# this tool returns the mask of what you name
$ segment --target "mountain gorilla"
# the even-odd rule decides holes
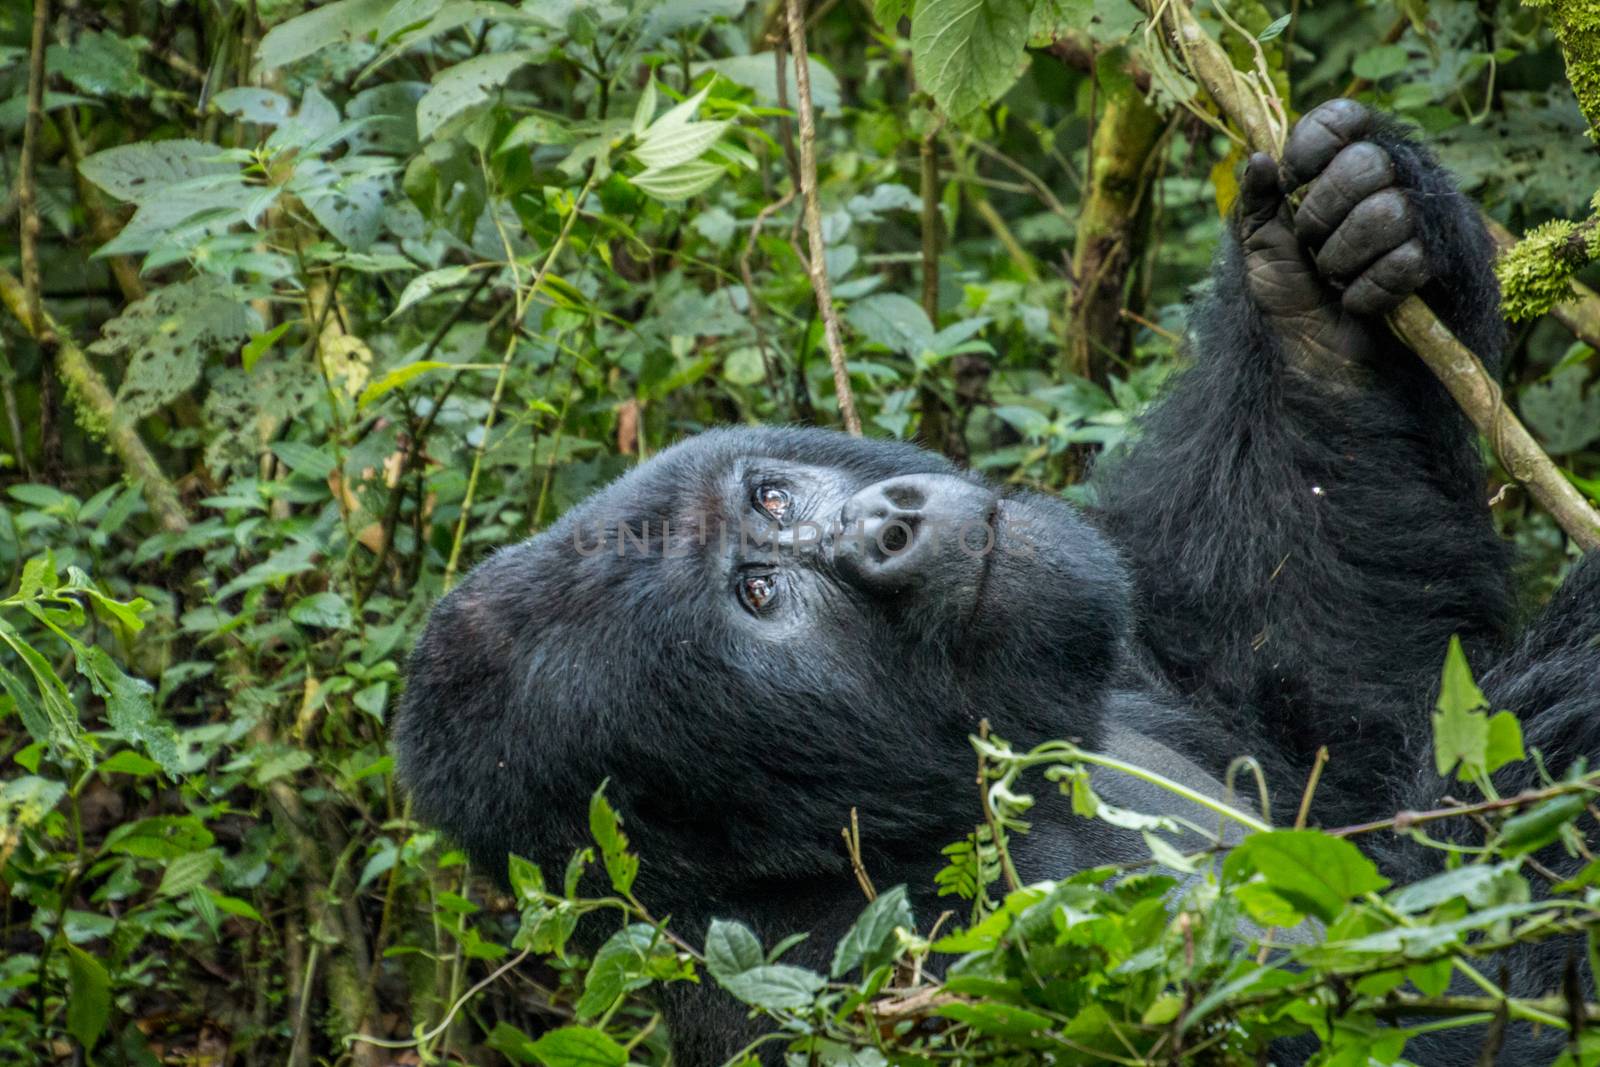
[[[1339,99],[1315,109],[1293,129],[1281,169],[1265,155],[1250,159],[1209,295],[1193,316],[1193,363],[1142,423],[1139,441],[1096,473],[1100,507],[1087,517],[1053,496],[1002,489],[914,446],[805,429],[718,429],[678,444],[596,494],[537,537],[493,555],[438,605],[415,652],[393,739],[419,815],[455,836],[486,871],[503,872],[508,851],[557,867],[588,842],[587,799],[604,778],[643,862],[638,895],[693,937],[712,916],[744,920],[769,944],[795,930],[813,931],[794,955],[819,964],[864,905],[839,835],[858,808],[865,866],[879,885],[907,883],[924,921],[934,916],[939,847],[970,833],[978,807],[970,736],[983,718],[1019,746],[1067,736],[1216,793],[1230,758],[1254,753],[1279,797],[1298,797],[1319,745],[1332,753],[1312,810],[1318,824],[1342,825],[1434,800],[1427,713],[1450,635],[1461,636],[1495,707],[1512,707],[1556,770],[1577,753],[1600,751],[1600,562],[1583,560],[1541,620],[1514,643],[1507,549],[1492,530],[1476,439],[1448,396],[1380,316],[1417,291],[1494,371],[1503,345],[1490,247],[1474,211],[1427,152],[1364,107]],[[1147,858],[1140,840],[1056,805],[1014,844],[1024,878],[1058,877],[1089,865]],[[751,1036],[741,1009],[716,993],[679,984],[665,1006],[680,1063],[718,1063]],[[1177,800],[1099,776],[1099,788],[1128,806],[1174,812]],[[1548,962],[1515,961],[1517,989],[1555,989],[1561,956]],[[1519,1063],[1561,1035],[1511,1034],[1505,1057]],[[1446,1065],[1477,1049],[1418,1042],[1407,1055]],[[1397,851],[1382,858],[1399,879],[1426,873],[1430,859]]]

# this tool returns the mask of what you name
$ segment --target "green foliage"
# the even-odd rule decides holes
[[[839,944],[806,946],[827,974],[729,924],[692,946],[651,913],[621,818],[600,793],[589,811],[594,844],[560,870],[513,859],[507,895],[408,815],[385,739],[408,639],[445,585],[489,549],[544,527],[578,498],[685,434],[716,423],[839,421],[821,322],[801,261],[793,154],[797,84],[770,7],[729,0],[541,4],[480,0],[277,0],[190,5],[114,0],[50,6],[35,186],[42,303],[105,382],[114,418],[64,387],[53,350],[0,323],[0,595],[0,1062],[202,1059],[213,1039],[271,1062],[391,1056],[355,1034],[412,1044],[422,1062],[664,1063],[666,1037],[644,997],[661,982],[723,982],[815,1063],[1146,1056],[1199,1048],[1245,1060],[1275,1033],[1315,1032],[1332,1062],[1399,1057],[1405,1034],[1378,1027],[1385,984],[1435,998],[1476,939],[1531,938],[1589,921],[1591,873],[1540,905],[1529,904],[1527,855],[1573,844],[1572,813],[1592,781],[1578,771],[1490,814],[1484,848],[1417,886],[1383,887],[1343,838],[1257,824],[1226,862],[1183,853],[1172,822],[1105,803],[1081,751],[985,749],[993,817],[947,848],[937,886],[957,913],[928,945],[902,889],[883,891]],[[1178,364],[1189,290],[1203,279],[1222,226],[1215,205],[1235,161],[1228,140],[1176,114],[1177,83],[1147,50],[1140,11],[1124,0],[884,0],[807,6],[824,244],[854,397],[868,432],[940,447],[1000,480],[1085,498],[1080,479]],[[1539,223],[1584,215],[1600,171],[1556,53],[1576,9],[1495,8],[1454,0],[1394,12],[1344,0],[1297,6],[1272,0],[1199,11],[1245,69],[1259,47],[1297,111],[1345,88],[1422,126],[1493,217],[1536,236],[1509,259],[1508,307],[1531,313],[1589,275]],[[1088,377],[1066,375],[1071,253],[1107,96],[1137,92],[1145,73],[1168,133],[1144,170],[1122,289],[1129,317],[1096,343]],[[1097,871],[1041,886],[1011,887],[1006,849],[1030,802],[1019,775],[1047,770],[1080,815],[1140,831],[1162,873]],[[1600,486],[1593,352],[1544,323],[1518,336],[1506,391],[1581,486]],[[1440,771],[1488,791],[1495,768],[1525,758],[1515,721],[1485,706],[1454,652],[1436,718]],[[20,161],[33,27],[24,7],[0,16],[0,138]],[[105,432],[135,434],[182,501],[183,529],[159,524]],[[1561,540],[1513,494],[1496,512],[1551,579],[1563,563]],[[1305,918],[1327,935],[1262,947],[1259,931]],[[524,953],[544,962],[530,983],[497,974]],[[907,990],[935,955],[952,965],[946,981]],[[580,920],[607,924],[592,955],[573,942]]]
[[[1534,319],[1548,312],[1556,304],[1573,296],[1570,280],[1574,273],[1594,260],[1598,252],[1593,220],[1581,224],[1556,218],[1532,230],[1499,260],[1496,268],[1502,291],[1502,298],[1507,317],[1516,320]]]

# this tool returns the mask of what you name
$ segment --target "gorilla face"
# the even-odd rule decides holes
[[[403,770],[423,817],[452,833],[492,872],[503,872],[507,850],[550,864],[587,843],[586,798],[604,778],[663,894],[683,883],[703,884],[709,862],[724,885],[800,877],[843,865],[838,833],[856,806],[870,847],[927,853],[929,840],[973,821],[973,758],[967,738],[985,716],[1012,741],[1095,734],[1088,707],[1114,668],[1128,625],[1126,578],[1112,550],[1067,504],[1035,494],[1005,494],[935,455],[905,445],[800,429],[738,429],[705,433],[664,452],[581,504],[543,534],[491,557],[438,606],[415,653],[396,733]]]

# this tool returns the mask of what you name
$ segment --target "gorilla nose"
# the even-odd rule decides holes
[[[899,476],[864,487],[846,502],[840,513],[841,533],[835,553],[835,566],[847,580],[871,590],[898,590],[954,576],[972,568],[995,539],[990,526],[997,497],[990,490],[956,476],[932,474]]]

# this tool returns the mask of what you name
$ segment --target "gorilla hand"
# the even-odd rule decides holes
[[[1319,106],[1297,123],[1288,140],[1281,170],[1267,155],[1258,153],[1247,162],[1242,182],[1236,228],[1244,250],[1248,291],[1285,343],[1291,360],[1310,371],[1342,371],[1371,353],[1379,317],[1432,279],[1417,210],[1390,149],[1371,137],[1378,132],[1378,117],[1362,105],[1341,98]],[[1287,194],[1304,188],[1298,205],[1291,204]]]

